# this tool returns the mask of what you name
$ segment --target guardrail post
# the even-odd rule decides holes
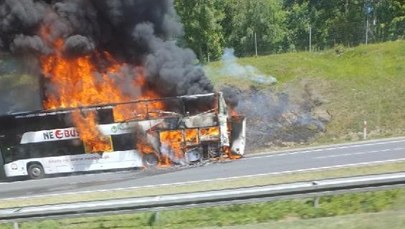
[[[14,222],[13,225],[13,229],[19,229],[19,225],[18,222]]]
[[[149,226],[154,226],[158,224],[160,220],[160,212],[158,211],[156,212],[154,212],[151,217],[149,221]]]
[[[314,198],[314,202],[313,203],[315,208],[318,208],[319,206],[320,198],[321,197],[317,196]],[[319,185],[318,184],[318,182],[316,181],[312,181],[312,185],[315,186]]]
[[[320,197],[318,196],[314,198],[314,207],[317,208],[319,207]]]
[[[363,140],[367,140],[367,121],[364,121],[363,134]]]

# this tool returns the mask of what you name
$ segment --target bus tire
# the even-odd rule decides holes
[[[44,171],[43,166],[39,163],[33,163],[28,165],[28,170],[27,168],[28,176],[32,179],[40,179],[44,177]]]
[[[144,167],[149,168],[156,168],[159,164],[159,159],[155,153],[147,153],[149,154],[144,154],[142,159],[143,161]]]

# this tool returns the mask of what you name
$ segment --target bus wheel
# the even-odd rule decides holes
[[[156,154],[154,153],[147,153],[149,154],[144,154],[143,157],[143,163],[146,168],[154,168],[158,166],[159,162],[159,160]]]
[[[29,165],[27,170],[28,172],[28,176],[32,179],[38,179],[43,178],[44,174],[44,170],[41,164],[37,163],[34,163]]]

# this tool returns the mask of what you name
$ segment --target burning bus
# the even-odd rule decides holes
[[[9,103],[14,104],[37,97],[40,105],[34,109],[41,111],[17,113],[7,110],[7,115],[0,118],[0,147],[7,176],[28,176],[32,178],[40,178],[46,174],[126,168],[162,166],[177,164],[182,165],[220,157],[238,158],[244,154],[245,134],[245,122],[243,117],[230,114],[221,93],[215,93],[214,86],[205,74],[192,50],[178,46],[177,41],[184,33],[172,0],[111,0],[71,1],[67,0],[47,1],[17,1],[0,1],[0,51],[9,53],[21,61],[23,72],[33,76],[32,88],[39,88],[27,96],[14,96]],[[26,91],[16,88],[21,95]],[[25,108],[18,111],[34,110]]]
[[[245,147],[245,117],[230,114],[221,93],[209,93],[156,99],[142,100],[120,103],[62,109],[48,110],[38,112],[20,113],[0,117],[0,147],[4,162],[5,173],[7,177],[22,176],[28,176],[33,179],[41,178],[45,175],[50,174],[143,167],[150,167],[172,165],[185,165],[215,158],[238,158],[243,156]],[[96,120],[95,126],[83,128],[75,124],[76,119]]]

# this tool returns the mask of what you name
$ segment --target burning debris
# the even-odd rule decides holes
[[[211,101],[221,101],[220,96],[214,99],[196,102],[194,97],[182,97],[182,104],[187,107],[181,111],[172,109],[183,109],[172,102],[159,99],[168,97],[175,98],[179,96],[213,93],[213,87],[201,68],[195,65],[197,56],[189,49],[183,49],[176,45],[175,38],[182,35],[183,31],[174,9],[172,0],[51,0],[44,1],[27,0],[15,0],[0,2],[0,49],[19,58],[27,64],[34,64],[37,68],[33,75],[39,75],[41,79],[38,94],[42,95],[42,108],[46,110],[75,109],[66,121],[76,128],[84,145],[86,153],[114,151],[110,133],[103,132],[98,113],[83,108],[113,104],[111,123],[130,123],[131,132],[136,140],[136,148],[145,154],[159,153],[160,161],[182,163],[184,159],[189,161],[206,154],[212,155],[221,150],[230,154],[243,155],[243,149],[234,152],[228,136],[231,130],[227,125],[234,123],[232,118],[229,122],[225,104]],[[202,144],[204,138],[214,138],[218,145]],[[200,115],[201,109],[217,104],[217,107],[206,110]],[[160,126],[153,132],[151,126]],[[234,122],[243,123],[240,118]],[[130,102],[135,100],[148,102]],[[144,122],[131,123],[135,120]],[[190,156],[184,157],[185,153]]]

